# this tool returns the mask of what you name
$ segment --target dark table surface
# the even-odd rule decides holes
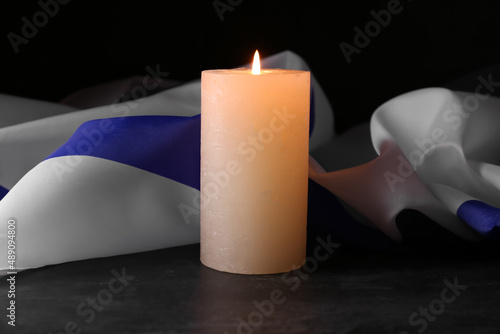
[[[250,276],[224,273],[207,268],[199,262],[199,245],[192,245],[144,253],[74,262],[21,272],[16,275],[16,327],[7,325],[6,309],[8,289],[5,276],[0,285],[1,313],[0,333],[222,333],[500,333],[500,267],[496,252],[463,250],[430,251],[424,246],[413,252],[377,252],[344,246],[313,252],[319,244],[314,239],[309,245],[307,265],[294,273]]]

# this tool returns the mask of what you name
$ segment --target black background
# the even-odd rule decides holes
[[[494,64],[500,59],[499,14],[495,1],[441,1],[401,0],[403,9],[348,65],[339,47],[342,41],[352,44],[356,25],[362,29],[373,19],[369,11],[386,9],[388,1],[280,0],[244,0],[220,20],[211,0],[196,1],[73,0],[59,7],[59,11],[16,55],[7,37],[8,32],[21,33],[23,16],[31,19],[41,8],[36,1],[5,1],[0,9],[0,92],[56,102],[78,89],[111,80],[146,74],[145,67],[160,64],[161,70],[170,72],[169,78],[183,81],[197,79],[203,69],[233,67],[250,62],[255,48],[264,56],[289,49],[304,57],[324,89],[334,109],[336,130],[340,132],[368,119],[377,106],[398,94],[424,87],[443,85],[464,75]],[[76,320],[85,332],[113,333],[154,331],[211,333],[236,332],[238,316],[246,317],[255,310],[253,302],[268,299],[270,290],[287,288],[277,276],[230,276],[203,267],[199,261],[199,244],[153,252],[84,261],[29,271],[19,275],[18,328],[35,333],[61,332],[69,320]],[[468,251],[457,253],[452,247],[446,255],[432,248],[432,241],[418,239],[421,235],[434,236],[431,223],[418,216],[413,226],[419,226],[423,234],[405,231],[420,248],[407,259],[397,252],[383,255],[370,251],[358,254],[338,251],[293,293],[287,291],[287,302],[279,307],[257,332],[287,333],[294,332],[390,333],[417,332],[408,321],[409,315],[438,298],[445,278],[470,287],[430,325],[426,333],[447,333],[498,332],[498,251],[487,251],[484,257]],[[74,310],[85,298],[95,296],[110,278],[110,269],[125,267],[137,280],[90,324],[84,324]],[[444,249],[448,247],[437,233],[434,242]],[[5,283],[0,288],[1,297],[8,295]],[[0,326],[7,326],[3,312]]]
[[[496,62],[500,55],[500,45],[498,35],[500,23],[495,1],[435,1],[401,0],[402,12],[392,16],[390,24],[382,29],[359,54],[352,54],[352,62],[348,64],[339,46],[341,42],[353,44],[355,26],[364,30],[366,24],[374,19],[369,11],[386,9],[389,1],[282,0],[278,1],[248,0],[219,0],[238,4],[230,11],[226,11],[222,22],[214,7],[214,0],[198,1],[73,1],[59,6],[59,13],[48,21],[28,43],[19,45],[19,53],[15,53],[7,37],[9,31],[21,35],[23,16],[33,23],[33,17],[41,8],[37,1],[18,1],[3,5],[0,16],[1,32],[0,92],[45,100],[57,101],[74,91],[98,83],[146,73],[145,67],[159,65],[162,71],[170,72],[169,78],[184,81],[198,78],[203,69],[235,67],[251,61],[254,50],[258,49],[263,57],[288,49],[295,52],[304,58],[323,87],[335,111],[335,128],[341,132],[362,121],[366,121],[377,106],[396,95],[418,88],[442,85],[458,77]]]

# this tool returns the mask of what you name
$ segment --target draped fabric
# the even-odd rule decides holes
[[[16,269],[31,268],[77,260],[146,251],[195,243],[199,242],[200,80],[161,91],[154,90],[151,95],[134,101],[116,102],[110,99],[113,85],[77,92],[60,104],[0,95],[0,153],[2,157],[0,165],[0,227],[0,248],[7,250],[8,220],[16,223]],[[310,153],[310,174],[308,222],[311,231],[330,234],[338,241],[367,247],[390,248],[404,239],[397,221],[402,212],[415,211],[460,239],[478,242],[498,238],[500,171],[498,165],[500,158],[496,128],[499,123],[500,99],[483,95],[474,110],[470,107],[471,94],[438,88],[423,89],[396,97],[378,108],[374,113],[369,127],[362,127],[349,134],[338,136],[333,131],[333,112],[324,92],[312,73]],[[293,52],[285,52],[263,60],[263,66],[308,70],[307,64]],[[0,269],[8,268],[7,256],[0,259]],[[370,139],[371,148],[361,141]],[[91,105],[93,97],[100,105]],[[85,108],[68,107],[68,103]],[[351,164],[342,168],[330,167]]]

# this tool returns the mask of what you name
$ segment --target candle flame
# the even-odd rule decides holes
[[[252,74],[257,75],[261,74],[260,67],[260,59],[259,55],[258,50],[256,50],[253,61],[252,70]]]

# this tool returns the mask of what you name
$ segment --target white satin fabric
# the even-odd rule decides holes
[[[479,95],[475,93],[455,92],[441,88],[428,88],[407,93],[396,97],[385,103],[374,112],[370,123],[371,141],[379,157],[367,163],[351,168],[327,172],[315,161],[311,159],[310,177],[356,209],[370,222],[395,240],[401,240],[401,236],[395,224],[396,215],[403,209],[417,209],[450,231],[467,240],[481,240],[481,236],[455,215],[458,207],[467,200],[479,200],[495,207],[500,207],[500,107],[500,99],[487,95]]]

